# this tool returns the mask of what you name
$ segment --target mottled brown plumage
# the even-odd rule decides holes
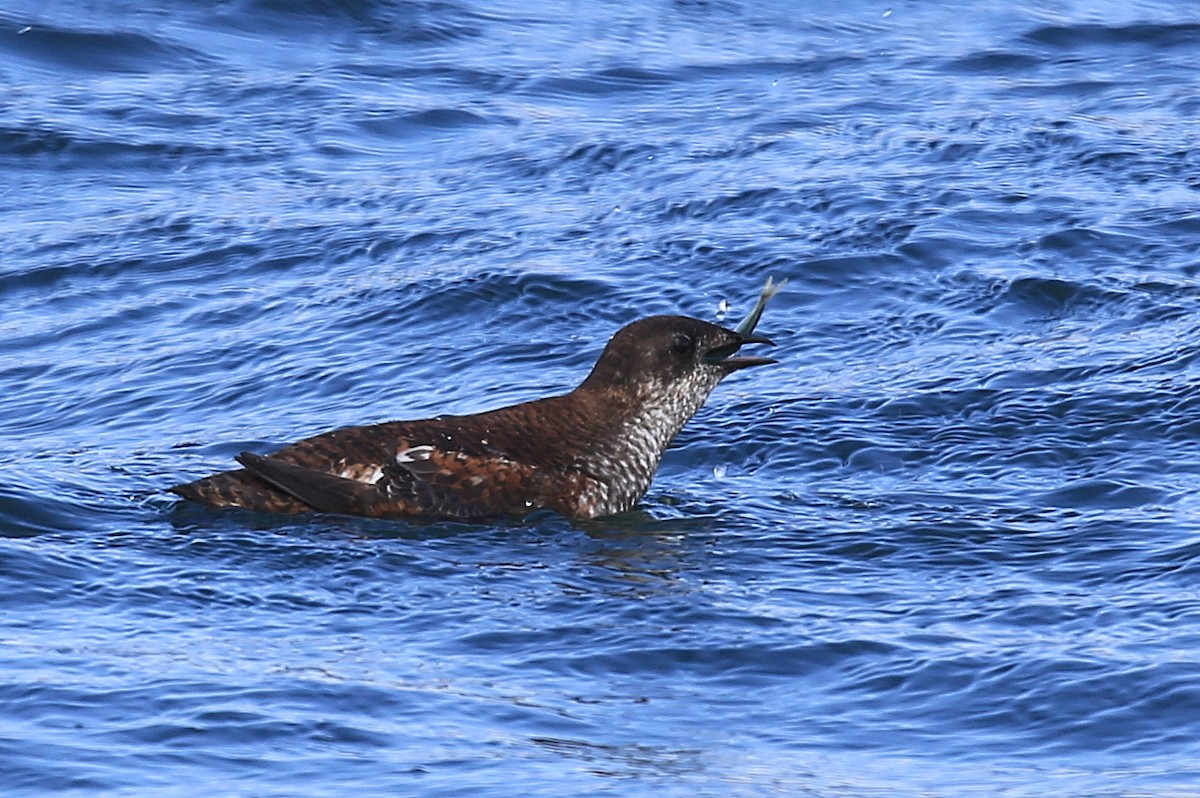
[[[586,380],[572,392],[476,414],[342,428],[291,444],[267,457],[245,452],[237,458],[244,467],[171,488],[176,494],[215,507],[232,506],[261,511],[295,513],[315,511],[377,517],[471,518],[498,515],[518,515],[545,508],[572,518],[588,518],[632,509],[647,490],[665,448],[724,376],[739,368],[776,362],[766,358],[733,356],[743,344],[772,342],[688,317],[657,315],[626,326],[612,338]]]

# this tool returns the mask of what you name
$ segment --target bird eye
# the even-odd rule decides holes
[[[676,334],[672,341],[671,349],[676,354],[683,355],[691,353],[694,348],[694,342],[692,338],[685,334]]]

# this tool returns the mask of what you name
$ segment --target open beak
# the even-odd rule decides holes
[[[751,334],[744,334],[733,331],[727,331],[728,342],[716,345],[708,350],[704,356],[705,362],[722,366],[728,371],[732,371],[753,366],[765,365],[777,363],[776,359],[754,356],[735,356],[739,349],[745,344],[762,344],[771,346],[775,345],[773,341],[763,336]]]

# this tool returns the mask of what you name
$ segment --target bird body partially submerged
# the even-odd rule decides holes
[[[629,324],[612,338],[586,380],[569,393],[474,414],[342,428],[296,442],[268,456],[244,453],[237,458],[244,467],[171,488],[178,495],[215,507],[233,506],[257,511],[297,513],[314,511],[376,517],[470,518],[523,514],[545,508],[577,520],[620,512],[633,508],[648,488],[666,447],[722,379],[737,369],[776,362],[767,358],[735,356],[741,345],[772,343],[768,339],[682,316],[655,316]]]

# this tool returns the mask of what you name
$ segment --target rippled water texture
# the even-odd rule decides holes
[[[577,2],[286,0],[151,3],[9,0],[0,11],[0,789],[5,796],[694,795],[1155,796],[1200,795],[1200,286],[1200,29],[1191,3]],[[731,377],[678,440],[639,512],[577,527],[553,516],[482,526],[267,517],[176,505],[164,488],[227,466],[239,450],[263,450],[340,425],[481,409],[571,388],[619,325],[654,312],[740,319],[768,274],[791,280],[763,319],[783,363]]]

